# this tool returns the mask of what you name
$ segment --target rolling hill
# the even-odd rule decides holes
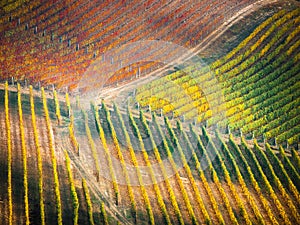
[[[0,62],[0,221],[4,224],[233,224],[300,224],[300,218],[299,93],[299,49],[300,13],[299,2],[291,1],[179,1],[2,1],[0,13]]]

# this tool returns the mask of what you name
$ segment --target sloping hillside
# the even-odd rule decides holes
[[[1,224],[75,224],[182,224],[300,224],[300,117],[299,25],[300,19],[299,3],[294,1],[229,1],[223,0],[201,1],[26,1],[0,1],[0,218]]]

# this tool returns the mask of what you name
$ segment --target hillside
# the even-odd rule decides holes
[[[248,224],[300,224],[300,85],[299,47],[300,41],[300,2],[287,0],[199,1],[28,1],[0,1],[0,198],[0,223],[5,225],[24,224],[75,224],[169,224]]]
[[[256,27],[252,33],[230,52],[210,65],[206,65],[198,58],[199,63],[180,69],[146,84],[137,87],[135,99],[142,107],[150,106],[153,111],[158,111],[162,109],[163,113],[172,117],[184,116],[186,120],[198,123],[208,120],[209,124],[219,123],[220,126],[225,127],[227,123],[234,130],[239,129],[246,133],[252,132],[256,137],[264,134],[267,139],[276,137],[280,144],[287,139],[288,144],[298,143],[299,139],[298,119],[299,109],[299,40],[299,9],[288,12],[282,10],[272,16]],[[211,114],[220,114],[219,118]],[[218,108],[212,109],[215,104]]]
[[[129,3],[121,1],[105,2],[91,1],[87,3],[83,1],[55,2],[43,1],[16,1],[8,2],[2,1],[1,31],[1,78],[10,78],[13,73],[16,80],[26,80],[33,84],[41,82],[43,86],[54,84],[59,88],[68,86],[72,90],[84,72],[97,57],[104,57],[108,50],[120,47],[124,44],[143,40],[162,40],[174,43],[189,48],[196,46],[221,24],[241,9],[255,1],[248,0],[240,1],[227,1],[219,0],[198,2],[192,1],[178,2],[170,1],[149,1],[133,1]],[[141,73],[147,73],[150,67],[156,68],[160,66],[154,63],[146,63],[133,64],[130,68],[123,68],[122,73],[129,77],[134,77],[139,66]]]
[[[7,181],[1,183],[1,220],[9,223],[9,201],[12,201],[12,221],[24,223],[26,218],[24,196],[28,202],[28,218],[32,224],[40,224],[42,217],[47,224],[57,223],[61,217],[63,224],[73,224],[74,216],[78,214],[78,224],[85,224],[92,220],[96,223],[102,223],[106,217],[110,224],[116,224],[116,217],[119,222],[143,224],[153,223],[160,224],[198,224],[204,221],[208,223],[245,224],[251,221],[255,223],[298,223],[299,195],[299,154],[294,150],[285,150],[279,146],[266,144],[266,152],[262,142],[228,134],[209,128],[191,126],[184,129],[179,121],[172,125],[171,121],[155,116],[149,122],[145,118],[146,114],[142,114],[138,117],[133,116],[131,111],[121,113],[115,104],[113,112],[103,103],[99,111],[93,106],[89,111],[82,111],[78,102],[71,105],[69,118],[68,100],[58,102],[56,97],[50,98],[51,92],[30,91],[26,88],[16,93],[16,87],[11,87],[9,92],[1,91],[1,130],[5,131],[1,137],[1,180]],[[93,209],[88,206],[89,200],[85,199],[81,179],[87,179]],[[78,199],[79,206],[78,211],[74,211],[74,193]],[[69,172],[73,174],[73,179],[68,176]],[[75,191],[70,193],[72,184]],[[28,167],[24,171],[25,160]],[[28,183],[25,187],[24,175]],[[72,160],[66,162],[66,156]],[[8,103],[8,108],[3,107]]]

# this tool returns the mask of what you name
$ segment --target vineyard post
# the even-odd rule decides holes
[[[59,100],[57,96],[57,92],[54,88],[53,93],[53,98],[55,106],[55,110],[58,124],[60,126],[62,122],[60,110],[60,105]]]
[[[68,117],[71,118],[71,106],[69,96],[68,91],[66,91],[65,98],[66,103],[68,111]]]
[[[227,134],[231,134],[231,132],[229,124],[227,124]]]
[[[80,108],[80,104],[79,97],[77,94],[76,99],[76,107],[79,108]]]

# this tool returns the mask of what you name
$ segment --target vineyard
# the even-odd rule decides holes
[[[207,120],[209,125],[217,123],[224,127],[228,123],[233,130],[239,129],[243,132],[248,133],[252,132],[255,137],[265,134],[267,140],[276,137],[279,144],[287,140],[288,145],[299,142],[299,77],[299,25],[300,13],[299,8],[288,12],[282,10],[275,14],[257,27],[254,31],[235,48],[222,58],[208,66],[194,65],[173,72],[168,75],[138,87],[135,99],[144,108],[150,107],[154,112],[162,110],[163,114],[176,118],[183,116],[185,120],[194,121],[198,124]],[[216,94],[218,87],[225,99],[219,106],[217,110],[226,112],[227,121],[219,123],[222,118],[212,117],[212,111],[208,106],[219,100]],[[204,84],[207,91],[203,93]]]
[[[220,224],[299,224],[299,162],[300,158],[295,149],[284,150],[281,146],[276,146],[254,139],[249,140],[243,136],[237,136],[214,129],[190,125],[185,128],[179,120],[173,121],[153,114],[149,121],[149,114],[129,109],[119,109],[117,105],[94,104],[87,110],[82,109],[79,102],[70,103],[69,96],[58,95],[55,91],[36,90],[31,87],[10,86],[6,83],[1,93],[1,134],[1,180],[6,181],[1,183],[1,219],[8,224],[13,224],[19,221],[23,223],[60,224],[114,224],[118,221],[123,223],[152,224]]]
[[[300,8],[298,2],[281,0],[277,1],[228,1],[224,0],[202,1],[73,1],[16,1],[0,1],[0,217],[1,224],[42,224],[73,225],[120,224],[178,224],[182,225],[219,224],[262,224],[289,225],[300,224],[300,73],[299,69],[300,29]]]
[[[191,48],[196,46],[219,26],[241,9],[251,4],[253,0],[234,1],[218,0],[197,2],[193,1],[168,1],[162,2],[157,0],[135,1],[128,3],[117,1],[109,2],[89,1],[73,1],[65,2],[23,1],[17,0],[15,1],[2,1],[0,4],[3,9],[0,20],[1,46],[1,78],[10,78],[13,73],[15,80],[25,80],[33,84],[41,82],[43,86],[54,84],[59,88],[66,87],[72,90],[76,87],[82,75],[98,56],[110,62],[111,58],[106,53],[111,49],[118,48],[128,42],[134,42],[142,40],[163,40]],[[118,81],[134,78],[138,72],[145,74],[161,66],[154,62],[140,62],[124,68],[110,80],[110,85]]]

